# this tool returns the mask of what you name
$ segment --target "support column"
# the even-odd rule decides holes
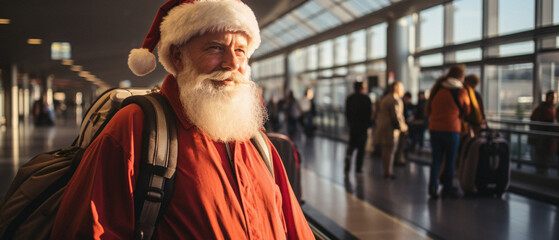
[[[6,95],[5,91],[6,87],[6,82],[5,72],[7,72],[2,70],[4,69],[0,69],[0,127],[4,127],[7,121],[6,117],[6,113],[5,111],[6,107],[5,105],[7,101],[6,100]]]
[[[47,99],[47,103],[49,106],[53,106],[53,96],[52,83],[54,79],[54,75],[50,74],[46,79],[45,84],[45,92]]]
[[[410,88],[413,84],[413,79],[411,79],[411,70],[408,62],[408,58],[410,55],[408,24],[406,17],[398,19],[392,19],[388,21],[387,34],[387,54],[386,58],[387,70],[387,84],[391,83],[390,77],[394,75],[394,80],[402,82],[406,88]]]
[[[445,46],[454,44],[454,15],[455,7],[452,1],[449,3],[444,5],[444,44]],[[456,61],[456,55],[454,51],[450,51],[452,52],[444,52],[443,58],[443,62],[444,64],[451,63],[455,63]]]
[[[25,125],[26,127],[29,123],[30,117],[30,103],[31,103],[30,99],[29,80],[29,75],[24,73],[22,81],[23,95],[23,117]]]
[[[18,104],[19,106],[18,81],[18,72],[17,65],[13,64],[11,70],[10,99],[11,103],[9,111],[10,126],[14,129],[18,129],[19,125],[19,111]]]
[[[554,0],[536,0],[536,26],[539,27],[549,26],[553,25],[553,18]],[[556,48],[556,37],[548,37],[537,41],[541,41],[541,48]],[[536,53],[537,51],[539,49],[536,49]]]
[[[498,6],[498,1],[488,0],[483,0],[483,18],[482,22],[483,39],[486,39],[492,37],[498,36],[498,26],[499,22],[498,21],[499,17]],[[483,54],[484,58],[490,56],[498,56],[499,52],[499,47],[492,47],[488,48],[483,46]]]

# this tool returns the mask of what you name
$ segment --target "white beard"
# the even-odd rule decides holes
[[[212,140],[224,142],[247,140],[255,136],[262,127],[267,117],[266,111],[261,103],[257,85],[248,79],[250,74],[243,75],[238,73],[231,75],[231,72],[224,71],[216,72],[209,74],[199,74],[192,66],[189,61],[188,57],[184,57],[185,63],[185,68],[176,75],[180,93],[180,99],[187,118],[204,133],[209,136]],[[233,86],[215,86],[211,80],[223,80],[228,78],[237,81],[242,81],[245,83],[237,83]]]

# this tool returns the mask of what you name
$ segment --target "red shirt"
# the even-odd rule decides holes
[[[273,147],[272,152],[275,180],[271,175],[256,149],[249,140],[230,143],[233,151],[236,178],[233,176],[224,143],[214,141],[189,122],[183,114],[177,114],[178,158],[174,193],[170,203],[156,229],[153,239],[314,239],[313,235],[290,186],[279,155]],[[143,126],[143,111],[136,105],[129,105],[117,113],[103,131],[89,147],[84,154],[82,162],[68,185],[55,221],[51,239],[132,239],[134,228],[134,209],[133,192],[138,175]],[[176,113],[183,113],[176,80],[170,74],[163,84],[161,92],[171,103]]]

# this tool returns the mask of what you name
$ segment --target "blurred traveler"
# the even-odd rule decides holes
[[[33,111],[34,122],[36,126],[53,126],[55,122],[56,116],[55,118],[55,113],[51,106],[48,103],[46,96],[42,96],[40,99],[34,102],[32,111]]]
[[[285,114],[287,123],[287,131],[288,135],[292,138],[294,137],[297,131],[297,122],[301,114],[301,108],[299,104],[292,91],[288,91],[288,94],[285,99],[283,103],[283,110]]]
[[[384,178],[394,179],[396,178],[393,172],[393,167],[395,155],[398,145],[399,138],[401,133],[407,133],[408,127],[403,116],[404,109],[404,105],[401,99],[404,94],[404,88],[402,82],[394,82],[389,87],[388,94],[381,98],[376,123],[377,130],[374,136],[381,145],[381,155],[383,166]]]
[[[470,105],[471,109],[470,113],[467,117],[468,128],[469,127],[468,131],[472,131],[473,135],[478,135],[481,129],[485,127],[485,118],[484,107],[481,95],[478,91],[475,90],[477,86],[480,82],[480,80],[478,76],[474,74],[470,74],[465,77],[464,82],[464,86],[467,90],[470,101]],[[466,134],[470,134],[467,131]]]
[[[314,95],[312,90],[310,89],[306,89],[305,92],[304,96],[300,98],[299,103],[300,108],[302,113],[300,117],[300,121],[303,127],[306,136],[311,137],[314,135],[314,130],[313,119],[315,112]]]
[[[268,120],[266,123],[266,127],[267,131],[276,132],[278,132],[280,128],[280,124],[279,115],[280,110],[279,103],[276,97],[275,96],[271,98],[270,99],[266,105],[266,107],[268,115]]]
[[[442,193],[443,197],[458,197],[458,190],[453,186],[454,166],[459,144],[462,121],[461,117],[470,113],[470,101],[466,90],[463,86],[464,75],[465,71],[465,65],[461,64],[452,66],[445,75],[436,80],[431,90],[429,98],[426,105],[426,112],[429,117],[429,125],[432,153],[432,159],[428,192],[432,198],[438,198],[439,174],[444,155],[445,162],[441,177],[443,188]]]
[[[133,49],[129,57],[129,66],[136,75],[145,75],[155,68],[155,58],[151,53],[159,42],[159,60],[169,73],[164,81],[160,92],[169,102],[176,115],[178,152],[173,193],[169,204],[155,227],[153,239],[313,239],[313,235],[305,219],[276,150],[271,146],[274,175],[269,170],[250,139],[261,131],[266,114],[257,92],[257,85],[249,79],[250,67],[247,60],[260,44],[258,23],[251,9],[242,2],[233,0],[197,1],[184,1],[170,0],[162,6],[141,49]],[[139,171],[149,167],[139,165],[142,147],[144,114],[138,105],[131,104],[120,110],[87,149],[80,164],[68,185],[55,221],[51,239],[152,239],[134,231],[136,226],[134,189]],[[150,192],[150,202],[160,201],[158,192]],[[149,168],[159,173],[159,168]]]
[[[365,145],[367,138],[367,130],[371,125],[372,103],[367,94],[367,85],[363,82],[357,80],[354,84],[354,93],[347,97],[345,104],[345,114],[350,132],[350,136],[345,158],[344,163],[344,172],[346,175],[349,173],[351,166],[353,152],[357,149],[357,154],[355,164],[355,173],[362,173],[362,168],[365,151]]]
[[[416,106],[415,107],[412,103],[412,96],[410,92],[405,92],[402,99],[403,103],[403,115],[406,122],[408,124],[412,117]]]
[[[409,154],[411,142],[409,138],[409,131],[404,131],[406,132],[401,132],[398,138],[398,142],[397,147],[394,158],[394,165],[399,166],[405,166],[406,160]],[[412,119],[416,106],[412,104],[412,96],[410,92],[405,92],[402,99],[403,105],[403,115],[406,124],[409,129],[409,123]]]
[[[422,152],[424,144],[424,134],[427,128],[428,124],[427,117],[425,116],[425,112],[426,100],[424,91],[420,91],[418,94],[418,101],[411,119],[408,124],[409,128],[409,133],[411,141],[409,148],[412,151],[417,150],[418,152]]]
[[[553,159],[553,155],[556,151],[556,138],[549,136],[535,134],[533,135],[529,135],[529,142],[531,146],[531,156],[532,160],[535,164],[537,173],[542,174],[548,173],[546,172]],[[555,106],[557,99],[557,93],[551,90],[546,93],[545,101],[539,104],[531,113],[530,120],[536,122],[529,126],[531,130],[547,132],[555,132],[556,127],[545,125],[547,123],[553,123],[555,115]]]

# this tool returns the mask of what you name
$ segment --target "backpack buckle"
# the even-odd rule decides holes
[[[164,193],[162,189],[151,187],[146,191],[146,200],[153,202],[162,202],[163,197]]]

